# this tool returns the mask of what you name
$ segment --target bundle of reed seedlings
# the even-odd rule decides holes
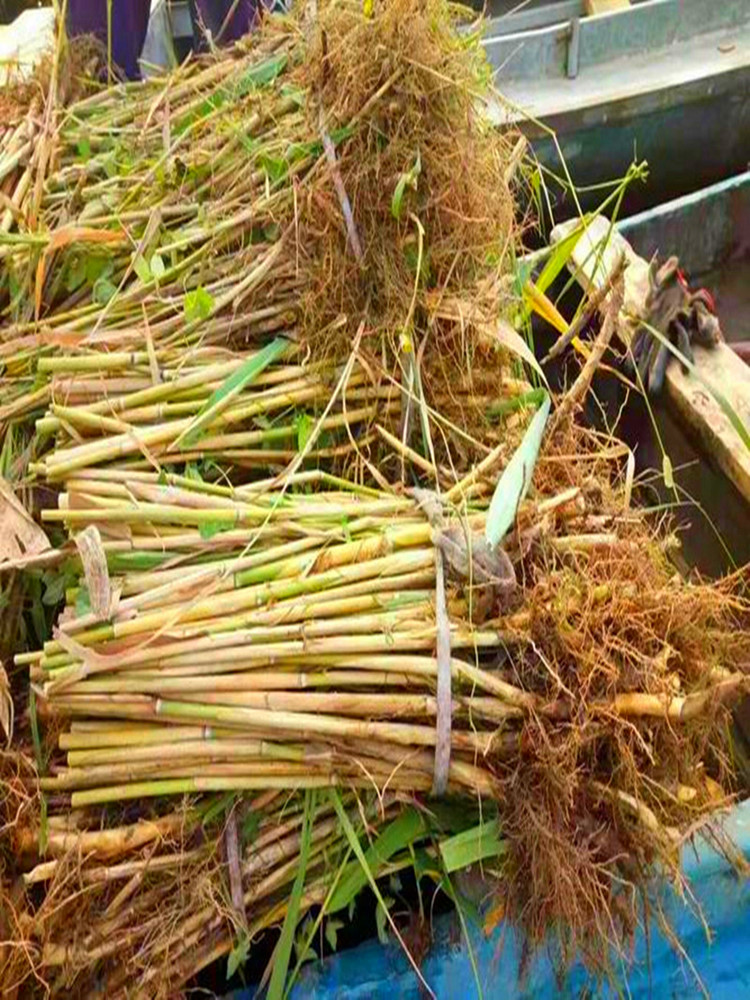
[[[473,452],[493,458],[486,471],[492,474],[512,452],[519,431],[506,422],[502,445],[494,450],[491,433],[480,443],[437,410],[432,415],[445,437],[464,447],[453,468],[436,467],[404,444],[397,434],[403,410],[403,393],[392,379],[374,385],[365,363],[342,366],[306,360],[295,341],[279,335],[258,350],[236,353],[206,347],[135,352],[96,351],[39,360],[38,371],[50,376],[51,406],[36,422],[36,442],[43,455],[29,469],[53,484],[81,471],[113,466],[134,471],[160,464],[183,467],[188,463],[218,463],[237,480],[248,476],[250,470],[284,469],[304,450],[305,466],[325,464],[332,468],[356,467],[359,455],[393,457],[383,471],[395,470],[406,461],[447,485],[455,487]],[[522,379],[501,379],[495,390],[507,405],[520,401],[514,412],[525,422],[530,386]],[[457,386],[453,399],[470,401],[468,387]],[[54,440],[51,450],[44,442]]]
[[[502,857],[503,847],[491,807],[482,814],[469,802],[461,811],[427,807],[404,795],[323,791],[298,794],[270,790],[245,799],[226,793],[171,812],[104,830],[87,828],[87,811],[49,816],[48,849],[51,858],[33,867],[23,878],[29,892],[44,883],[48,893],[32,920],[26,919],[24,949],[17,951],[15,969],[6,966],[5,985],[14,986],[13,974],[20,979],[24,964],[33,964],[37,975],[53,982],[53,995],[73,990],[82,995],[96,986],[112,996],[171,996],[205,966],[228,954],[243,958],[251,941],[259,941],[281,985],[290,988],[301,968],[281,942],[272,950],[267,931],[281,923],[288,924],[298,941],[315,947],[329,921],[340,928],[368,880],[375,887],[386,921],[398,932],[399,917],[388,912],[389,901],[376,886],[412,866],[415,855],[450,890],[452,874],[461,866],[484,856],[485,864]],[[17,849],[29,851],[31,838],[17,838]]]
[[[342,398],[326,408],[340,373],[324,363],[305,363],[295,342],[279,336],[264,347],[241,354],[209,350],[157,352],[154,356],[160,378],[154,382],[147,353],[105,352],[40,360],[40,370],[52,372],[53,401],[46,415],[35,422],[38,435],[54,435],[55,444],[31,470],[43,474],[48,482],[59,482],[76,472],[114,464],[121,469],[153,468],[154,462],[178,466],[210,460],[228,469],[282,469],[291,462],[305,445],[315,422],[315,412],[327,411],[320,424],[318,440],[308,453],[309,462],[334,461],[369,445],[375,435],[373,424],[396,420],[402,401],[395,387],[374,387],[361,367],[351,372]]]
[[[15,238],[36,232],[44,227],[42,203],[45,177],[54,169],[54,149],[60,113],[64,107],[97,89],[96,77],[102,47],[89,36],[68,41],[60,33],[53,51],[44,55],[28,77],[4,66],[5,81],[0,93],[0,238],[7,241],[0,252],[5,254]],[[43,411],[50,397],[46,387],[38,383],[36,369],[37,350],[5,344],[15,336],[10,332],[19,322],[23,327],[33,315],[33,301],[28,298],[29,261],[4,259],[0,265],[0,384],[2,388],[2,402],[0,406],[0,446],[5,446],[6,430],[15,424],[22,435],[35,415]]]
[[[730,701],[745,688],[749,609],[735,579],[711,586],[676,582],[661,540],[631,507],[618,473],[622,452],[561,420],[543,446],[530,498],[520,504],[504,549],[485,544],[493,480],[514,449],[512,435],[493,436],[486,423],[487,404],[522,410],[540,399],[507,366],[508,332],[489,350],[485,334],[517,304],[511,291],[515,234],[508,184],[508,139],[485,128],[476,106],[488,89],[476,39],[456,37],[450,8],[440,0],[394,0],[367,13],[347,0],[270,22],[255,39],[148,83],[111,88],[72,107],[56,134],[57,159],[39,201],[44,224],[0,237],[1,266],[22,276],[24,309],[2,328],[2,356],[9,372],[34,373],[36,395],[9,402],[18,420],[39,409],[36,472],[54,487],[42,518],[71,536],[38,564],[57,565],[68,590],[55,632],[43,648],[22,655],[53,751],[39,788],[62,834],[62,855],[32,866],[29,881],[46,883],[49,918],[32,923],[42,972],[60,968],[56,989],[95,981],[104,961],[109,990],[127,993],[134,966],[146,993],[180,986],[204,963],[231,950],[238,937],[283,921],[282,951],[306,907],[329,908],[347,864],[367,882],[374,855],[361,859],[365,838],[439,811],[435,790],[496,818],[504,841],[492,888],[535,946],[554,933],[567,958],[579,946],[596,969],[609,968],[611,946],[624,950],[654,863],[675,873],[679,841],[711,816],[729,783],[723,739]],[[251,793],[266,836],[277,838],[290,807],[297,823],[280,855],[229,836],[225,868],[200,877],[218,842],[187,839],[164,853],[136,836],[120,871],[78,854],[75,875],[65,864],[70,823],[106,834],[128,825],[128,808],[158,825],[162,808],[202,810],[223,794]],[[394,864],[426,869],[410,848],[445,854],[421,824],[403,841]],[[93,905],[79,934],[58,922],[84,887]],[[407,490],[406,462],[435,492]],[[373,434],[388,447],[388,467],[368,452]],[[345,475],[304,464],[342,457]],[[355,855],[330,866],[331,851]]]
[[[365,17],[357,4],[323,4],[312,25],[302,10],[269,21],[258,34],[223,53],[190,62],[164,77],[103,89],[71,105],[55,125],[53,162],[39,187],[36,221],[0,236],[0,271],[9,289],[8,321],[0,327],[0,357],[6,394],[0,414],[1,427],[50,407],[41,428],[61,429],[61,447],[106,429],[86,412],[68,425],[56,410],[89,391],[103,370],[129,363],[159,382],[198,359],[229,362],[279,336],[313,349],[312,365],[344,362],[361,325],[359,385],[365,371],[372,386],[370,404],[402,395],[400,414],[384,406],[382,426],[423,471],[440,461],[445,469],[484,457],[480,433],[487,406],[512,379],[506,350],[487,337],[500,314],[516,308],[511,279],[516,239],[506,171],[511,147],[505,136],[487,129],[475,106],[488,81],[477,37],[456,35],[453,10],[441,0],[431,0],[428,11],[412,0],[399,0]],[[140,436],[106,410],[105,397],[127,395],[107,379],[86,409],[114,419],[107,432]],[[189,420],[197,394],[188,393],[166,412]],[[163,424],[163,419],[128,399],[138,410],[133,423]],[[385,438],[371,427],[372,447]]]
[[[255,486],[194,488],[194,483],[159,485],[156,474],[142,474],[141,481],[86,478],[68,483],[57,510],[44,511],[44,518],[80,528],[96,524],[106,542],[127,528],[137,557],[140,534],[159,536],[161,567],[112,577],[111,590],[121,596],[104,626],[92,612],[74,616],[80,593],[74,589],[58,635],[34,661],[34,681],[40,681],[53,709],[80,715],[165,721],[161,729],[167,742],[178,718],[216,727],[209,739],[144,751],[142,766],[134,748],[113,754],[134,767],[112,765],[110,788],[95,788],[98,769],[53,779],[47,790],[74,789],[73,805],[149,794],[143,781],[122,793],[120,778],[150,777],[156,768],[163,780],[184,779],[184,785],[154,783],[150,793],[189,791],[196,779],[218,789],[235,779],[249,787],[274,787],[298,776],[301,784],[366,783],[368,772],[386,782],[404,746],[416,752],[392,777],[395,787],[432,787],[432,757],[421,749],[435,746],[435,683],[433,590],[435,582],[434,530],[413,499],[362,489],[306,493],[260,490]],[[486,750],[497,724],[519,712],[513,701],[525,702],[522,692],[472,663],[476,650],[498,650],[509,635],[473,626],[466,618],[465,599],[456,594],[451,634],[458,709],[451,736],[455,749],[451,778],[457,787],[491,789],[473,758]],[[349,746],[343,757],[298,745],[299,736],[314,740],[330,735]],[[185,534],[199,535],[214,535],[215,546],[186,545]],[[483,527],[483,512],[467,512],[468,534]],[[97,662],[109,664],[104,677],[87,663],[93,650]],[[187,774],[199,758],[205,762],[198,774]],[[172,541],[186,553],[163,551]],[[231,542],[222,539],[222,529],[229,529]]]
[[[602,969],[638,923],[638,902],[625,906],[616,889],[624,876],[645,888],[654,857],[677,876],[676,849],[684,835],[710,819],[729,779],[721,746],[730,704],[745,688],[748,608],[733,579],[714,585],[679,584],[644,517],[623,506],[622,486],[603,473],[615,460],[598,448],[588,454],[582,434],[574,425],[541,456],[535,494],[520,507],[514,532],[488,567],[481,543],[487,504],[455,494],[430,521],[422,497],[352,486],[317,472],[316,492],[301,492],[310,476],[231,487],[151,474],[91,469],[67,481],[58,507],[43,514],[75,534],[97,528],[108,579],[105,607],[88,574],[72,565],[67,604],[53,639],[37,652],[25,656],[44,717],[63,720],[58,746],[40,786],[58,809],[89,810],[98,806],[232,792],[267,794],[293,789],[325,796],[376,789],[416,804],[428,803],[433,790],[440,730],[438,694],[441,630],[436,552],[443,554],[451,699],[447,788],[450,795],[497,811],[505,852],[496,891],[536,945],[553,930],[566,948],[582,947],[593,965]],[[231,919],[214,907],[195,935],[210,927],[208,960],[232,948]]]

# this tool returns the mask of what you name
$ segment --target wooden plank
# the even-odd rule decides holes
[[[714,397],[695,375],[683,373],[681,366],[675,362],[669,365],[665,380],[666,401],[683,425],[691,428],[707,455],[735,485],[745,500],[750,503],[750,452]],[[618,335],[623,343],[628,343],[634,331],[638,316],[642,314],[648,287],[648,262],[636,254],[625,238],[612,228],[608,218],[594,217],[576,245],[569,265],[582,287],[600,287],[622,252],[630,262],[625,275],[625,295],[618,325]],[[724,396],[745,426],[750,430],[750,369],[727,344],[722,343],[713,349],[694,346],[695,361],[702,378]],[[551,241],[558,242],[576,228],[578,220],[555,226]]]
[[[630,0],[585,0],[585,12],[589,15],[596,15],[621,10],[630,7]]]

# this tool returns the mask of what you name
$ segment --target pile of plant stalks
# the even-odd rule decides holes
[[[518,345],[498,320],[516,317],[511,138],[489,130],[478,111],[489,80],[476,35],[457,35],[443,0],[395,0],[366,14],[360,4],[330,3],[269,21],[257,36],[152,81],[107,88],[54,115],[32,215],[15,214],[0,241],[3,442],[33,437],[14,459],[37,485],[53,547],[21,562],[65,602],[49,642],[16,658],[32,684],[31,728],[45,721],[35,822],[13,832],[24,874],[12,899],[18,943],[5,983],[34,973],[55,992],[168,995],[220,955],[245,956],[255,935],[284,923],[270,975],[273,997],[282,995],[295,927],[310,909],[310,938],[368,884],[408,866],[456,899],[451,876],[482,862],[492,897],[537,947],[552,939],[566,962],[579,948],[596,972],[607,972],[634,933],[655,870],[679,879],[678,848],[731,797],[724,736],[732,700],[744,689],[750,642],[740,576],[712,586],[675,579],[663,539],[630,504],[630,487],[620,479],[624,450],[575,426],[571,397],[542,445],[531,490],[517,505],[502,547],[486,545],[493,489],[546,394],[520,371]],[[446,800],[436,799],[438,744],[448,747]],[[448,715],[441,711],[439,676],[447,648],[451,690]]]
[[[330,922],[335,929],[355,906],[369,878],[352,847],[357,843],[365,853],[370,876],[386,881],[413,866],[416,854],[427,873],[452,872],[461,864],[461,841],[449,831],[478,823],[481,813],[471,804],[462,803],[460,813],[449,805],[431,807],[394,793],[320,791],[298,794],[275,790],[244,798],[231,794],[105,828],[87,827],[88,813],[59,814],[49,817],[48,858],[24,875],[24,890],[31,896],[42,882],[49,887],[33,918],[24,912],[24,931],[16,968],[28,972],[33,968],[50,983],[52,995],[82,995],[101,987],[114,997],[169,997],[205,967],[228,954],[246,957],[251,942],[283,921],[292,904],[295,880],[301,873],[296,942],[310,948]],[[226,879],[229,833],[240,847],[233,886]],[[485,812],[482,834],[497,852],[496,821]],[[29,835],[16,839],[15,848],[30,857],[36,842]],[[288,986],[297,978],[301,962],[291,963]],[[395,933],[406,933],[403,921],[395,918]],[[451,877],[444,875],[444,889],[451,894]],[[99,724],[97,731],[107,738],[108,726]],[[93,732],[93,727],[79,724],[79,732]]]
[[[406,809],[427,817],[411,840],[441,858],[441,840],[475,828],[471,805],[482,801],[482,822],[500,831],[486,857],[492,894],[535,944],[556,940],[566,961],[580,948],[595,968],[603,970],[636,929],[654,867],[679,880],[678,847],[727,800],[730,777],[723,741],[732,700],[744,689],[748,647],[748,604],[736,595],[738,581],[688,585],[678,578],[644,516],[628,507],[616,472],[621,456],[570,425],[558,432],[540,458],[533,497],[523,504],[505,550],[516,583],[450,571],[447,588],[452,682],[451,748],[448,799],[463,802],[464,822],[447,827],[431,820],[436,736],[436,550],[449,541],[479,546],[488,505],[454,493],[436,526],[413,497],[343,485],[319,474],[315,493],[299,493],[305,474],[284,493],[265,484],[230,487],[147,473],[92,472],[66,481],[57,507],[42,514],[77,533],[96,524],[109,569],[110,608],[103,621],[89,607],[97,600],[72,560],[67,602],[55,636],[42,650],[18,658],[29,667],[43,713],[59,736],[40,786],[64,825],[66,815],[101,829],[100,807],[233,792],[287,799],[289,787],[317,794],[315,809],[334,809],[335,796],[354,792],[375,809],[363,832],[363,849]],[[135,967],[168,990],[237,945],[243,921],[227,902],[227,869],[218,864],[216,841],[155,848],[139,842],[107,876],[82,832],[75,863],[43,862],[26,878],[71,887],[97,883],[86,922],[37,923],[38,972],[47,979],[59,965],[66,988],[105,966],[114,988],[132,987]],[[297,855],[270,873],[269,910],[252,911],[251,935],[283,918]],[[321,860],[306,880],[304,899],[323,920],[336,866]],[[138,896],[111,922],[112,898],[149,866],[155,910]],[[257,843],[245,844],[242,863],[252,873]],[[241,882],[246,901],[256,900],[253,876]],[[351,846],[334,822],[340,850]]]
[[[0,232],[6,233],[26,229],[38,209],[38,201],[42,193],[42,183],[51,164],[48,147],[42,137],[54,131],[57,114],[61,108],[80,99],[97,88],[97,78],[103,55],[101,47],[92,37],[85,36],[69,41],[61,38],[54,51],[44,55],[28,77],[3,66],[4,73],[9,75],[0,91],[0,186],[3,198]]]
[[[238,477],[285,470],[304,449],[306,461],[344,471],[356,482],[368,478],[377,451],[381,483],[397,478],[404,465],[414,462],[420,474],[426,471],[448,488],[456,485],[456,476],[467,469],[466,456],[457,457],[451,468],[435,464],[404,444],[396,432],[404,403],[400,383],[386,377],[374,384],[367,359],[357,354],[347,366],[309,360],[294,340],[278,335],[261,348],[239,352],[204,346],[136,352],[94,350],[38,359],[37,372],[48,379],[52,401],[45,415],[36,421],[37,442],[54,441],[28,469],[55,484],[74,473],[115,466],[121,471],[153,469],[155,462],[220,468]],[[530,408],[523,403],[535,394],[526,380],[495,372],[493,392],[484,397],[487,409],[504,398],[508,413],[478,441],[438,410],[430,410],[436,428],[491,460],[487,473],[505,464],[518,440]],[[436,402],[482,405],[467,383],[457,379],[450,401],[440,396]],[[488,492],[492,483],[479,477],[475,490]]]
[[[193,345],[223,349],[261,345],[271,333],[297,341],[317,362],[345,360],[360,322],[365,324],[360,351],[372,382],[408,395],[407,413],[384,415],[387,429],[434,463],[436,452],[444,466],[483,458],[482,446],[468,432],[485,424],[485,408],[510,370],[491,333],[498,316],[514,307],[510,275],[517,243],[509,184],[510,138],[482,124],[480,98],[487,93],[489,75],[476,35],[458,36],[443,0],[397,0],[365,19],[358,4],[322,4],[312,22],[302,12],[269,19],[260,34],[216,58],[190,61],[167,77],[105,89],[69,106],[50,142],[51,166],[38,193],[33,226],[13,215],[0,247],[7,316],[0,348],[10,390],[0,410],[0,425],[38,413],[51,401],[63,403],[40,360],[63,353],[138,352],[153,344],[154,366]],[[434,442],[420,441],[418,413],[430,407],[461,428],[434,430]],[[466,384],[456,391],[456,370]]]

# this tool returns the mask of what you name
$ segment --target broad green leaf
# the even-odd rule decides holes
[[[78,156],[82,159],[87,160],[91,154],[91,149],[89,140],[84,138],[78,141],[76,145],[76,149]]]
[[[439,846],[444,868],[449,873],[463,869],[481,860],[502,855],[506,850],[505,842],[500,838],[500,828],[498,819],[487,822],[483,822],[472,828],[455,835],[441,842]]]
[[[547,290],[562,271],[566,267],[585,228],[588,215],[563,239],[555,245],[550,255],[534,283],[531,279],[531,268],[529,267],[524,277],[522,284],[523,297],[522,322],[527,320],[535,310],[562,333],[568,328],[566,323],[561,330],[556,320],[551,320],[547,312],[540,310],[533,295],[533,291],[537,292],[537,297],[545,296]],[[532,295],[528,294],[529,286],[532,286]]]
[[[236,88],[236,96],[244,96],[257,87],[267,85],[277,78],[285,68],[287,61],[287,54],[279,54],[261,63],[253,66],[244,73],[238,82]]]
[[[199,432],[224,411],[238,395],[268,367],[283,356],[290,346],[289,339],[278,337],[250,357],[215,390],[190,424],[180,436],[177,442],[186,446],[194,442]]]
[[[86,263],[84,258],[80,256],[74,256],[68,263],[65,273],[65,283],[67,292],[73,292],[83,284],[86,279]]]
[[[325,930],[325,938],[331,950],[335,953],[337,946],[337,941],[338,931],[342,929],[345,926],[343,921],[331,918],[326,921]]]
[[[351,862],[344,873],[338,887],[329,904],[328,912],[333,913],[349,905],[367,883],[370,876],[375,877],[394,854],[422,838],[427,830],[423,816],[415,809],[409,808],[385,828],[363,855],[364,865],[359,860]]]
[[[191,323],[197,320],[206,320],[211,314],[215,304],[213,296],[205,289],[201,285],[185,294],[183,305],[185,318],[187,323]]]
[[[133,269],[140,281],[146,284],[150,282],[152,278],[150,267],[142,255],[139,252],[133,260]]]
[[[551,404],[550,396],[545,393],[545,398],[529,425],[522,441],[500,477],[494,492],[487,517],[485,534],[488,545],[493,548],[499,544],[514,522],[518,508],[525,497],[531,482]]]
[[[261,153],[257,158],[257,162],[259,166],[266,174],[269,181],[272,185],[278,183],[286,177],[289,169],[289,164],[283,156],[279,157],[275,157],[265,153]]]
[[[295,420],[295,424],[297,435],[297,449],[302,453],[309,439],[315,424],[315,422],[311,415],[303,412],[299,414]]]
[[[85,276],[86,280],[90,285],[94,285],[99,278],[110,278],[114,271],[114,261],[109,257],[98,255],[90,255],[85,257],[84,262]]]
[[[117,294],[117,288],[107,277],[101,277],[95,282],[92,292],[92,298],[95,303],[104,306]]]
[[[205,540],[209,540],[216,535],[228,529],[229,525],[225,522],[221,521],[212,521],[208,522],[201,522],[199,526],[199,533],[201,538]]]
[[[164,275],[166,268],[162,258],[158,253],[154,253],[151,258],[150,265],[150,273],[153,278],[158,281]]]
[[[535,283],[540,292],[545,292],[567,265],[570,260],[574,250],[583,233],[589,216],[584,216],[583,220],[563,239],[556,244],[540,273]]]
[[[400,176],[393,194],[391,204],[391,214],[395,219],[400,220],[403,208],[403,200],[407,189],[416,190],[418,185],[418,178],[421,172],[421,158],[418,152],[414,163],[411,168]]]
[[[144,571],[161,566],[169,556],[156,552],[131,553],[127,552],[121,553],[107,553],[107,559],[108,567],[111,574],[135,571]]]
[[[308,789],[305,793],[304,810],[296,877],[291,892],[280,938],[276,947],[273,960],[273,968],[266,1000],[281,1000],[295,936],[295,931],[299,920],[300,908],[311,842],[311,833],[315,810],[315,792]]]
[[[499,400],[491,405],[487,408],[487,416],[490,418],[497,418],[517,411],[526,407],[538,407],[544,400],[546,393],[545,389],[540,388],[530,390],[517,396],[511,396],[507,398]]]

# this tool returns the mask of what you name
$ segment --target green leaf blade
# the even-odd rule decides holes
[[[272,972],[266,1000],[282,1000],[285,982],[294,944],[296,928],[298,924],[305,878],[311,843],[311,834],[315,810],[314,793],[308,789],[305,793],[304,813],[297,872],[289,900],[280,938],[275,951]]]
[[[202,286],[198,286],[197,288],[185,294],[183,306],[184,310],[185,319],[188,324],[201,320],[205,320],[209,318],[214,308],[215,304],[213,296]]]
[[[423,837],[427,829],[423,817],[415,809],[409,808],[387,826],[363,855],[367,868],[367,872],[359,860],[352,861],[344,873],[337,889],[330,901],[328,912],[332,914],[348,906],[367,883],[369,871],[375,878],[393,855]]]
[[[269,366],[282,358],[290,346],[290,341],[283,337],[278,337],[240,365],[209,398],[188,427],[177,440],[184,448],[193,444],[201,430],[222,413],[241,392],[250,384]]]
[[[493,548],[499,544],[514,522],[518,508],[525,497],[531,482],[543,435],[551,407],[551,397],[545,393],[545,399],[530,422],[523,439],[500,477],[494,492],[487,517],[485,534],[488,545]]]
[[[286,54],[279,54],[261,63],[252,66],[245,72],[237,83],[236,92],[238,97],[244,96],[258,87],[266,86],[275,80],[283,71],[286,66],[288,58]]]
[[[478,825],[442,841],[439,846],[444,868],[449,873],[466,868],[479,861],[504,855],[506,846],[500,835],[499,821],[495,819]]]

